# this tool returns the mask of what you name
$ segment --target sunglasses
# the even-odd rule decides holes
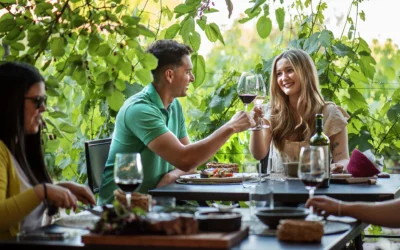
[[[35,97],[25,97],[25,100],[30,100],[36,105],[36,109],[40,109],[41,105],[44,103],[45,106],[47,102],[47,96],[37,96]]]

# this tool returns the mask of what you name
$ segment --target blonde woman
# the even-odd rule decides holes
[[[322,113],[324,117],[324,132],[330,139],[331,156],[332,162],[331,169],[346,169],[349,160],[347,131],[346,127],[349,116],[341,107],[337,106],[333,103],[324,101],[319,89],[319,81],[316,68],[313,61],[309,55],[302,50],[292,49],[282,53],[275,58],[272,66],[270,86],[270,102],[262,107],[262,109],[254,108],[255,121],[259,120],[258,117],[263,117],[265,123],[270,125],[269,128],[252,132],[250,140],[250,150],[254,157],[259,160],[265,158],[269,152],[269,158],[273,168],[282,166],[282,162],[289,161],[298,161],[299,153],[302,146],[307,146],[311,137],[315,132],[315,114]]]

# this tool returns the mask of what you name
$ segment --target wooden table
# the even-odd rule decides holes
[[[197,200],[201,201],[208,200],[233,201],[247,201],[249,198],[249,188],[243,188],[241,184],[207,184],[209,185],[179,184],[175,183],[164,187],[151,190],[148,192],[153,196],[170,196],[174,197],[178,200]],[[388,178],[379,178],[376,185],[370,185],[366,183],[360,184],[331,184],[329,188],[317,189],[315,195],[325,195],[346,201],[369,201],[374,202],[394,199],[400,197],[400,175],[393,174]],[[274,201],[285,202],[296,202],[301,203],[306,201],[308,197],[308,192],[301,181],[297,180],[287,180],[283,182],[273,181],[274,197]],[[271,181],[267,180],[261,184],[261,187],[267,190],[271,187]]]

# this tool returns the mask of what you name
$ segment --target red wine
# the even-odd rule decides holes
[[[302,181],[306,187],[319,187],[317,186],[321,185],[322,181],[322,178],[320,181],[316,180],[302,180]]]
[[[244,104],[250,104],[257,96],[258,95],[248,94],[243,94],[239,95],[240,98]]]
[[[116,182],[119,188],[125,192],[129,192],[129,193],[133,192],[141,185],[142,181],[143,180],[134,180],[132,181]]]

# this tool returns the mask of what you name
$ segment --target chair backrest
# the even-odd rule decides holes
[[[111,142],[111,137],[106,139],[102,139],[89,141],[85,142],[85,151],[87,171],[88,181],[89,186],[93,193],[97,193],[99,190],[101,184],[103,171],[107,160],[110,146]]]

